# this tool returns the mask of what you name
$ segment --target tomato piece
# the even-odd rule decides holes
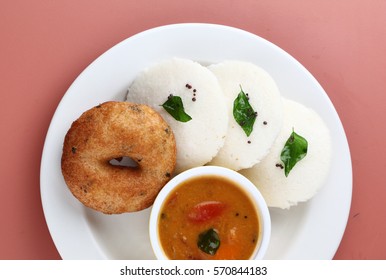
[[[221,215],[226,207],[227,206],[223,203],[218,201],[206,201],[199,203],[192,207],[192,208],[188,214],[188,219],[193,222],[204,222],[212,219]]]

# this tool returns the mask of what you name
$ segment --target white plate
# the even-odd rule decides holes
[[[316,110],[326,122],[331,131],[334,155],[330,174],[326,185],[312,200],[287,210],[271,209],[272,221],[272,237],[266,259],[331,259],[337,250],[346,226],[351,202],[352,188],[352,174],[350,154],[344,130],[337,113],[326,93],[310,73],[296,60],[280,48],[257,36],[241,30],[225,26],[205,24],[176,24],[157,28],[146,31],[129,38],[110,49],[85,69],[68,90],[59,105],[52,119],[47,135],[41,163],[41,196],[46,221],[55,244],[63,259],[154,259],[148,236],[149,209],[136,213],[116,215],[105,215],[86,208],[74,198],[67,188],[62,176],[60,163],[63,139],[72,122],[85,110],[107,100],[124,100],[127,87],[140,71],[146,67],[163,59],[173,57],[182,57],[205,63],[221,62],[226,59],[246,60],[265,68],[275,79],[283,96],[302,103]]]

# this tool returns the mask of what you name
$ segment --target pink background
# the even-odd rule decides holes
[[[380,0],[365,1],[355,0],[326,1],[322,0],[263,1],[253,0],[197,0],[191,1],[169,0],[156,1],[142,0],[120,0],[108,1],[88,0],[44,1],[0,0],[0,81],[1,95],[0,126],[1,130],[0,191],[0,259],[61,259],[49,234],[44,218],[40,198],[39,174],[42,150],[49,123],[60,100],[73,81],[85,67],[106,50],[126,38],[146,29],[167,24],[185,22],[202,22],[224,24],[247,30],[269,40],[284,49],[302,63],[316,78],[324,88],[337,109],[346,131],[351,151],[353,167],[353,198],[347,228],[334,259],[386,259],[386,164],[384,159],[386,155],[384,107],[386,103],[386,1]]]

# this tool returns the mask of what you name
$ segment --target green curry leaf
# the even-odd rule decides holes
[[[169,95],[167,100],[162,106],[172,117],[178,121],[183,122],[187,122],[191,120],[192,118],[185,112],[183,104],[181,97],[177,96]]]
[[[218,233],[212,228],[208,230],[201,233],[198,238],[197,245],[201,251],[211,255],[215,255],[220,245],[220,239]]]
[[[248,98],[241,87],[240,85],[240,92],[234,101],[233,106],[233,115],[235,120],[242,128],[248,137],[251,133],[252,133],[255,120],[257,116],[257,111],[256,113],[250,104]]]
[[[286,142],[282,150],[281,155],[281,161],[283,162],[284,166],[285,176],[287,177],[294,166],[307,155],[308,145],[308,143],[306,139],[301,136],[297,134],[293,130],[290,136]]]

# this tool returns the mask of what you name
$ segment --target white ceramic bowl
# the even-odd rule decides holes
[[[183,182],[192,178],[204,175],[212,175],[221,176],[236,183],[239,186],[247,193],[255,205],[260,221],[260,240],[256,247],[254,254],[251,257],[251,259],[262,259],[264,256],[269,244],[271,232],[271,220],[267,205],[261,194],[252,182],[239,173],[226,168],[215,166],[203,166],[190,169],[179,174],[173,178],[165,185],[156,198],[151,211],[149,226],[150,241],[154,252],[157,258],[163,260],[168,259],[164,252],[159,240],[158,227],[159,214],[165,200],[172,191]]]

